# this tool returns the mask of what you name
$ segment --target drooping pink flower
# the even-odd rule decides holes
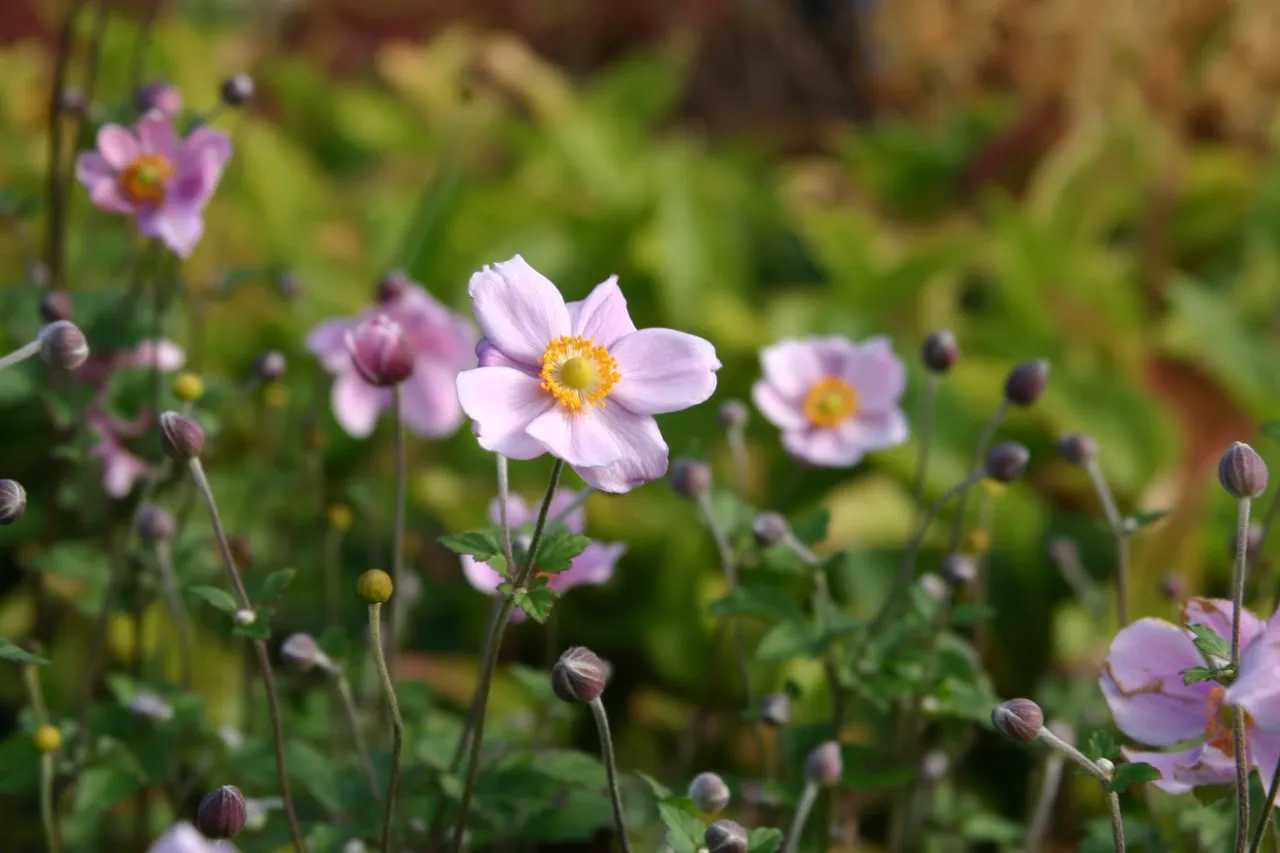
[[[94,204],[104,211],[135,216],[142,234],[161,239],[177,256],[189,257],[203,234],[203,210],[216,188],[232,151],[229,136],[207,127],[198,127],[180,141],[169,118],[159,110],[150,110],[139,121],[133,131],[112,123],[104,126],[98,133],[96,150],[80,153],[76,163],[76,179],[87,188]]]
[[[419,285],[408,282],[374,307],[354,318],[333,318],[314,327],[307,336],[307,347],[335,379],[332,390],[332,408],[337,421],[348,434],[360,438],[371,434],[382,412],[391,405],[392,390],[374,385],[361,376],[354,364],[345,337],[361,323],[383,313],[398,325],[409,340],[413,354],[413,372],[400,387],[404,419],[409,429],[423,438],[442,438],[455,432],[463,420],[454,385],[458,372],[476,364],[475,347],[477,335],[471,324],[439,303]]]
[[[1233,703],[1246,706],[1246,752],[1250,767],[1257,767],[1267,789],[1280,756],[1280,735],[1260,725],[1252,710],[1267,711],[1269,724],[1277,721],[1275,706],[1259,708],[1254,704],[1258,685],[1274,682],[1276,669],[1266,669],[1267,649],[1259,644],[1268,626],[1247,610],[1241,615],[1241,645],[1244,650],[1238,679],[1228,690],[1213,681],[1185,684],[1182,673],[1189,668],[1222,665],[1223,661],[1206,661],[1196,647],[1188,626],[1202,624],[1224,639],[1230,637],[1234,606],[1228,600],[1192,598],[1183,606],[1181,627],[1153,617],[1140,619],[1123,628],[1114,639],[1099,682],[1118,728],[1128,737],[1152,747],[1168,747],[1195,740],[1195,746],[1172,752],[1122,749],[1131,762],[1151,764],[1163,777],[1152,784],[1171,794],[1185,793],[1196,787],[1231,783],[1234,779],[1234,749],[1230,713]],[[1274,615],[1271,621],[1273,627],[1280,622]]]
[[[907,371],[886,337],[871,338],[859,344],[842,337],[816,337],[803,340],[785,340],[762,350],[760,358],[764,377],[753,386],[753,399],[765,418],[782,430],[782,444],[791,455],[817,466],[846,467],[857,464],[866,452],[885,449],[906,442],[910,429],[899,404],[905,385]]]
[[[583,552],[573,559],[568,570],[548,576],[548,585],[561,594],[578,585],[596,585],[606,583],[612,578],[616,563],[625,551],[625,544],[592,541]],[[530,507],[519,495],[510,495],[508,503],[508,522],[511,527],[514,544],[524,544],[531,535],[538,507]],[[494,594],[503,580],[502,576],[485,562],[480,562],[467,555],[460,555],[462,569],[469,583],[478,590],[487,594]],[[572,490],[558,490],[553,496],[548,515],[549,519],[557,519],[576,497]],[[585,509],[578,507],[564,516],[563,522],[572,533],[583,535],[585,528]],[[490,519],[496,525],[500,521],[498,500],[494,499],[490,505]],[[517,609],[512,616],[521,619],[525,617],[523,610]]]
[[[514,459],[531,459],[548,452],[572,466],[587,483],[605,492],[623,492],[666,474],[669,453],[653,415],[682,410],[707,400],[714,391],[720,363],[710,342],[692,335],[664,328],[636,330],[614,276],[596,287],[583,301],[567,304],[555,286],[518,256],[486,268],[472,276],[469,288],[476,318],[484,337],[476,348],[481,367],[459,374],[457,386],[462,408],[472,420],[481,447]]]

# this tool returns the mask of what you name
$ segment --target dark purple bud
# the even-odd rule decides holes
[[[239,73],[226,78],[220,86],[220,93],[222,101],[228,106],[237,107],[241,106],[253,98],[255,91],[254,79],[247,74]]]
[[[1218,472],[1220,483],[1227,492],[1237,499],[1253,499],[1265,492],[1268,482],[1268,471],[1265,462],[1250,446],[1241,442],[1234,442],[1224,453],[1219,461]]]
[[[705,772],[696,776],[689,785],[687,795],[703,814],[713,815],[723,810],[729,803],[731,796],[729,789],[721,777],[714,773]]]
[[[1188,589],[1185,580],[1179,576],[1170,574],[1162,577],[1159,583],[1159,589],[1162,596],[1169,601],[1177,603],[1185,600],[1188,594]]]
[[[1009,374],[1006,380],[1004,394],[1007,401],[1015,405],[1030,406],[1039,399],[1046,387],[1049,373],[1049,361],[1041,359],[1016,366]]]
[[[1083,465],[1094,459],[1097,454],[1097,444],[1093,438],[1084,434],[1071,434],[1061,438],[1058,443],[1059,451],[1066,460],[1077,465]]]
[[[752,526],[753,534],[758,544],[764,547],[770,547],[778,545],[786,541],[792,533],[786,520],[781,514],[770,511],[765,511],[756,516]]]
[[[957,361],[959,356],[958,344],[954,335],[949,330],[938,330],[927,336],[922,345],[922,361],[931,372],[938,373],[944,373],[949,371]]]
[[[200,833],[212,840],[230,839],[240,833],[244,828],[246,813],[244,797],[236,786],[225,785],[206,794],[200,802],[197,812],[196,827]]]
[[[767,724],[776,727],[784,727],[790,724],[792,713],[792,705],[790,697],[785,693],[778,692],[766,695],[761,702],[759,712],[761,720]]]
[[[708,853],[747,853],[749,846],[746,830],[739,824],[731,820],[719,820],[708,826],[704,834],[704,841]]]
[[[1057,566],[1078,564],[1080,558],[1078,546],[1075,541],[1067,537],[1058,536],[1050,540],[1047,551],[1050,558]]]
[[[687,498],[695,498],[710,491],[712,483],[712,476],[710,467],[705,462],[686,458],[682,458],[674,461],[671,466],[669,476],[673,490],[678,494]]]
[[[264,353],[257,358],[254,365],[254,373],[256,378],[264,383],[276,381],[283,378],[287,369],[287,362],[285,356],[278,351],[272,350]]]
[[[203,449],[205,438],[202,428],[191,418],[174,411],[167,411],[160,416],[161,445],[165,454],[176,461],[187,461],[199,457]]]
[[[42,319],[47,323],[52,323],[65,320],[70,320],[74,314],[74,302],[66,291],[51,291],[45,293],[41,298],[39,305],[39,312]]]
[[[383,276],[377,283],[375,296],[378,303],[384,305],[400,300],[413,282],[403,270],[392,270]]]
[[[749,419],[749,411],[747,407],[742,401],[734,399],[726,401],[719,407],[718,418],[721,425],[728,430],[739,430],[745,427]]]
[[[807,757],[804,766],[804,775],[807,780],[813,781],[822,786],[830,786],[836,784],[841,779],[843,772],[843,763],[840,745],[835,741],[827,741],[815,748]]]
[[[570,703],[589,703],[599,698],[604,691],[607,680],[607,670],[603,661],[591,651],[583,647],[573,647],[563,653],[553,668],[551,678],[553,690],[561,700]]]
[[[402,383],[414,373],[414,355],[411,343],[400,326],[385,315],[378,315],[360,323],[355,329],[346,333],[346,344],[357,372],[370,384],[381,387],[390,387]]]
[[[172,84],[162,81],[153,81],[140,88],[135,96],[135,105],[139,113],[145,113],[154,110],[158,110],[169,118],[175,118],[181,115],[184,106],[181,92]]]
[[[89,346],[84,334],[75,324],[68,320],[57,320],[46,325],[39,334],[39,340],[41,344],[40,356],[47,364],[68,371],[77,369],[89,357]]]
[[[1044,724],[1043,711],[1033,700],[1022,698],[1005,701],[992,710],[992,723],[999,732],[1011,740],[1021,742],[1029,742],[1035,740]]]
[[[154,543],[166,541],[172,538],[176,532],[176,521],[171,513],[162,507],[154,504],[146,504],[139,509],[137,519],[137,530],[140,537],[148,543]]]
[[[955,587],[962,587],[970,584],[977,578],[977,564],[973,557],[962,554],[950,554],[944,561],[942,567],[942,576],[950,584]]]
[[[1030,454],[1026,447],[1015,442],[1003,442],[993,445],[987,452],[985,463],[985,472],[987,477],[998,482],[1007,483],[1015,481],[1022,476],[1029,461]]]
[[[21,518],[25,511],[27,503],[26,491],[17,481],[3,478],[0,482],[0,525],[9,525]]]

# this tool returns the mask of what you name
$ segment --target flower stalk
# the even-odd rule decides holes
[[[615,825],[620,843],[624,853],[630,853],[631,849],[624,817],[613,746],[606,711],[600,698],[596,697],[589,704],[598,730],[607,777]]]
[[[369,606],[369,615],[371,635],[374,639],[372,646],[383,689],[391,711],[393,732],[392,759],[386,797],[381,843],[381,853],[390,853],[392,828],[396,798],[398,792],[403,736],[403,725],[394,683],[389,671],[385,654],[378,639],[381,635],[381,602],[372,602]]]
[[[1241,648],[1241,618],[1247,571],[1249,522],[1252,501],[1251,497],[1239,497],[1236,536],[1236,551],[1233,575],[1233,611],[1230,652],[1233,671],[1239,673]],[[1236,705],[1232,710],[1232,733],[1236,771],[1237,813],[1235,840],[1235,850],[1239,853],[1245,853],[1248,845],[1250,818],[1249,785],[1249,768],[1245,730],[1245,709]]]
[[[41,349],[41,342],[37,339],[24,345],[18,349],[0,358],[0,371],[21,363],[39,354]]]
[[[1114,848],[1117,853],[1125,853],[1125,844],[1122,814],[1117,793],[1109,790],[1112,774],[1105,770],[1074,747],[1056,735],[1047,727],[1041,725],[1036,738],[1071,760],[1098,779],[1106,794],[1112,827]]]
[[[947,552],[952,554],[957,550],[963,530],[966,512],[968,490],[979,478],[982,462],[995,433],[1008,411],[1010,403],[1008,399],[1004,397],[987,422],[976,445],[970,461],[969,472],[965,480],[953,488],[959,496],[959,502],[952,520]]]
[[[157,540],[153,545],[165,599],[178,640],[178,651],[180,670],[180,682],[185,691],[191,688],[191,651],[189,618],[181,597],[180,583],[173,562],[171,548],[167,540]]]
[[[924,511],[924,489],[931,446],[933,420],[939,381],[939,374],[929,371],[926,376],[921,404],[918,451],[913,489],[913,503],[917,517]]]
[[[783,853],[795,853],[809,816],[820,792],[820,785],[815,779],[807,779],[799,802],[787,835]]]
[[[407,458],[405,426],[403,412],[401,384],[392,385],[392,419],[395,436],[395,501],[392,543],[391,572],[394,589],[403,589],[403,573],[406,502]],[[398,639],[403,626],[405,603],[394,597],[388,604],[388,634],[386,652],[387,664],[390,672],[395,672]],[[381,642],[381,635],[374,632],[375,643]]]
[[[55,756],[59,746],[60,737],[57,729],[52,727],[44,698],[37,667],[31,664],[23,665],[23,677],[34,712],[38,728],[36,738],[41,757],[40,791],[39,795],[41,819],[50,853],[63,853],[61,833],[54,806]],[[47,732],[52,732],[51,742],[43,742],[42,736]]]
[[[368,749],[359,721],[349,680],[343,670],[339,668],[334,673],[335,684],[341,700],[363,775],[375,800],[380,799],[381,795],[376,782],[376,777]]]
[[[1109,528],[1115,543],[1117,557],[1116,570],[1116,610],[1119,627],[1123,628],[1129,623],[1128,594],[1128,579],[1130,571],[1130,545],[1131,533],[1119,511],[1113,495],[1096,459],[1091,457],[1082,463],[1102,504]]]

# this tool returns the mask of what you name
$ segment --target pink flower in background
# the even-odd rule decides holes
[[[319,324],[307,335],[307,348],[319,358],[324,369],[335,376],[331,403],[337,421],[347,433],[358,438],[370,435],[383,411],[391,405],[392,389],[375,386],[362,377],[354,364],[345,338],[363,322],[384,314],[401,327],[413,352],[412,374],[401,385],[403,413],[407,427],[423,438],[442,438],[455,432],[463,420],[455,388],[458,372],[475,365],[476,332],[468,322],[440,304],[419,285],[407,283],[386,296],[379,305],[354,318],[333,319]]]
[[[782,444],[791,455],[817,466],[844,467],[855,465],[866,452],[885,449],[905,442],[909,433],[907,420],[899,405],[907,375],[903,363],[894,355],[889,339],[877,336],[858,344],[841,337],[816,337],[803,340],[786,340],[761,350],[763,377],[753,387],[753,399],[765,418],[782,430]]]
[[[531,459],[548,452],[570,464],[587,483],[606,492],[623,492],[666,474],[669,453],[653,415],[682,410],[707,400],[714,391],[720,363],[709,341],[667,328],[636,330],[614,276],[596,287],[585,300],[567,304],[555,286],[518,256],[473,274],[469,287],[475,315],[484,337],[476,348],[481,367],[458,375],[457,388],[463,410],[473,419],[480,446],[513,459]]]
[[[125,444],[126,440],[139,437],[150,432],[154,417],[149,411],[130,421],[122,420],[98,408],[92,408],[87,415],[87,424],[97,440],[89,452],[90,458],[102,460],[103,466],[103,487],[107,494],[116,499],[124,498],[129,494],[138,479],[148,476],[153,470],[151,466],[129,450]]]
[[[1153,747],[1169,747],[1192,740],[1200,741],[1190,748],[1169,752],[1122,749],[1128,761],[1150,764],[1161,772],[1162,778],[1152,784],[1171,794],[1186,793],[1195,787],[1231,783],[1235,777],[1230,706],[1238,704],[1247,708],[1246,750],[1251,768],[1256,766],[1267,789],[1280,756],[1280,734],[1267,730],[1252,716],[1254,709],[1266,714],[1269,725],[1280,719],[1275,704],[1254,705],[1267,690],[1273,691],[1276,674],[1271,649],[1262,638],[1276,635],[1277,617],[1273,616],[1270,629],[1248,610],[1242,614],[1241,629],[1242,660],[1239,677],[1229,690],[1212,681],[1184,684],[1183,670],[1224,662],[1207,662],[1194,644],[1189,625],[1201,624],[1223,638],[1230,638],[1234,606],[1229,600],[1192,598],[1183,606],[1181,627],[1153,617],[1136,620],[1115,636],[1099,683],[1119,729],[1130,738]]]
[[[232,151],[228,135],[206,127],[197,127],[185,140],[179,140],[169,117],[159,110],[151,110],[139,120],[134,131],[115,124],[104,125],[98,133],[96,150],[81,153],[76,162],[76,177],[88,190],[94,204],[104,211],[136,216],[140,232],[147,236],[161,239],[177,256],[189,257],[203,234],[203,210],[216,188]]]
[[[149,849],[147,853],[236,853],[236,848],[228,842],[214,841],[208,840],[190,823],[184,821],[175,824],[155,841]]]
[[[151,369],[154,365],[161,373],[170,373],[180,369],[185,363],[185,352],[176,344],[168,340],[142,340],[130,351],[118,351],[102,354],[93,353],[74,373],[77,379],[100,389],[116,370],[124,368],[140,368]]]
[[[625,544],[592,541],[582,553],[573,559],[569,569],[549,576],[548,586],[562,593],[576,586],[604,584],[612,578],[616,563],[625,551]],[[494,594],[504,579],[497,571],[467,555],[461,555],[460,559],[465,576],[474,588],[487,594]],[[530,538],[538,507],[529,507],[519,495],[511,495],[508,504],[508,520],[512,530],[513,543],[519,544],[521,536]],[[552,498],[548,518],[555,519],[572,503],[576,496],[570,490],[558,490]],[[585,510],[580,507],[565,515],[563,522],[571,533],[582,535],[585,529]],[[490,503],[490,519],[495,524],[499,523],[499,505],[496,499]],[[524,611],[518,609],[512,613],[515,618],[525,619]]]

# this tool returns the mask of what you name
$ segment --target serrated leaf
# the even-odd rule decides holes
[[[553,605],[558,596],[554,589],[546,586],[538,586],[521,593],[517,593],[517,603],[531,618],[540,623],[544,623],[549,616]]]
[[[757,828],[749,830],[748,836],[748,853],[775,853],[783,842],[783,834],[780,830],[773,828]]]
[[[1121,793],[1131,786],[1160,779],[1163,775],[1157,768],[1145,763],[1125,763],[1117,766],[1112,779],[1107,786],[1108,790],[1115,793]]]
[[[641,779],[649,788],[655,797],[660,801],[669,798],[672,794],[671,789],[651,776],[640,771],[634,771],[634,775]]]
[[[0,638],[0,659],[22,664],[47,665],[49,661],[25,650],[5,639]]]
[[[501,529],[495,525],[484,529],[468,531],[440,536],[438,542],[455,553],[470,555],[483,562],[489,562],[492,558],[503,556],[503,539]]]
[[[1182,671],[1183,680],[1185,685],[1189,685],[1202,682],[1216,680],[1221,670],[1214,669],[1203,667],[1192,667]]]
[[[1088,739],[1085,752],[1088,757],[1095,760],[1104,758],[1109,760],[1113,760],[1120,755],[1120,748],[1111,733],[1106,731],[1096,731]]]
[[[270,573],[263,581],[259,596],[262,602],[270,602],[276,600],[284,592],[296,575],[296,570],[292,568],[287,568]]]
[[[1205,624],[1194,623],[1187,627],[1194,635],[1193,642],[1197,649],[1204,655],[1206,660],[1217,658],[1224,660],[1230,659],[1230,644]]]
[[[658,807],[660,817],[667,828],[666,843],[676,853],[695,853],[702,848],[704,842],[705,828],[703,822],[697,817],[689,814],[674,804],[662,801]]]
[[[240,609],[238,603],[230,593],[220,588],[208,586],[196,586],[189,589],[191,593],[201,598],[220,611],[230,614]]]
[[[541,572],[553,574],[568,570],[573,559],[582,553],[591,542],[588,537],[574,534],[564,531],[548,532],[541,541],[536,558],[536,569]]]

